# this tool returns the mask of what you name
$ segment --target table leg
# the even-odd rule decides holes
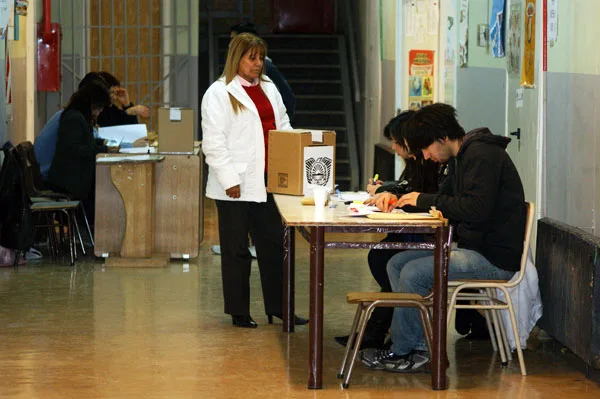
[[[433,342],[432,365],[432,388],[435,390],[442,390],[447,389],[446,363],[447,313],[448,257],[448,244],[449,226],[437,227],[435,238],[434,268],[433,307]]]
[[[283,302],[282,306],[283,314],[283,332],[294,332],[295,298],[295,227],[285,226],[284,241],[284,248],[283,283]]]
[[[311,227],[310,272],[310,312],[309,335],[309,374],[308,389],[322,389],[322,383],[323,323],[324,254],[324,227],[320,226]]]

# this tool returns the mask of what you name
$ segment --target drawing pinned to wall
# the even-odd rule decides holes
[[[434,51],[430,50],[411,50],[409,54],[409,105],[410,109],[418,109],[425,105],[432,103],[434,98],[434,82],[433,78],[434,72]]]
[[[467,66],[468,56],[468,24],[469,4],[469,0],[460,0],[460,5],[458,17],[458,29],[459,33],[458,50],[458,65],[463,67]]]
[[[534,87],[535,69],[535,52],[536,30],[536,25],[535,21],[536,15],[536,0],[526,0],[524,14],[523,13],[524,21],[524,48],[521,78],[521,85],[530,88]]]
[[[404,0],[404,4],[403,11],[405,17],[404,20],[404,32],[405,36],[414,36],[416,31],[416,24],[415,20],[416,8],[416,0]]]
[[[493,0],[490,21],[490,39],[492,47],[492,55],[497,58],[504,57],[505,53],[504,36],[504,18],[505,0]]]
[[[17,14],[18,15],[22,16],[26,16],[29,4],[29,0],[16,0],[15,3],[15,10]]]
[[[551,47],[553,47],[558,37],[558,0],[548,0],[547,6],[548,6],[547,16],[548,42]]]
[[[404,0],[403,6],[404,18],[404,28],[405,36],[415,37],[416,42],[421,43],[425,42],[427,38],[427,35],[438,35],[439,19],[439,0]]]
[[[522,4],[512,4],[511,7],[508,23],[507,46],[507,67],[509,75],[517,75],[520,70],[521,57],[522,17]]]
[[[437,35],[439,28],[439,0],[429,0],[428,15],[428,35]]]
[[[480,47],[488,47],[489,45],[489,25],[487,24],[478,24],[477,27],[477,46]]]
[[[0,39],[5,39],[8,29],[10,16],[13,12],[13,8],[14,0],[0,0]]]

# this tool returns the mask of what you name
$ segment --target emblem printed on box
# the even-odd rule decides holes
[[[278,187],[287,188],[288,188],[288,174],[286,173],[278,173]]]
[[[332,165],[332,159],[325,157],[320,157],[316,159],[312,158],[307,158],[305,162],[306,168],[307,180],[309,184],[312,184],[324,186],[329,182]]]

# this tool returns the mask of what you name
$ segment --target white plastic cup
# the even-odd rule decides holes
[[[314,187],[313,190],[313,196],[316,209],[317,208],[324,208],[328,198],[329,190],[327,187]]]

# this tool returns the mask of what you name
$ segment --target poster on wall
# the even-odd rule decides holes
[[[13,0],[0,0],[0,39],[5,39],[8,29],[10,16],[13,12],[13,4],[14,4]]]
[[[455,75],[456,55],[457,31],[457,27],[456,20],[454,15],[447,15],[446,34],[446,46],[444,54],[444,64],[443,79],[444,77],[443,88],[444,94],[443,101],[448,104],[455,105],[454,96]],[[449,9],[456,10],[457,0],[449,0]],[[442,84],[440,80],[440,91]]]
[[[499,58],[504,57],[505,53],[504,47],[504,18],[505,0],[493,0],[490,21],[490,38],[492,46],[492,53],[494,57]]]
[[[468,24],[469,4],[469,0],[460,0],[460,5],[458,17],[459,44],[458,49],[458,65],[462,67],[467,66],[468,56]]]
[[[554,46],[555,42],[557,41],[558,35],[558,0],[548,0],[547,23],[548,40],[550,47]]]
[[[15,11],[18,15],[23,16],[27,16],[27,12],[29,5],[29,0],[16,0],[15,3]]]
[[[434,93],[434,50],[410,50],[409,55],[409,108],[414,110],[419,109],[424,106],[433,103]]]
[[[535,52],[536,30],[536,25],[535,21],[536,15],[536,0],[526,0],[525,5],[525,9],[523,14],[524,22],[524,30],[523,34],[524,38],[524,48],[521,78],[521,85],[525,87],[531,88],[534,86],[535,68]]]
[[[507,67],[509,75],[519,75],[521,59],[522,15],[522,4],[513,4],[510,9],[510,13],[508,23],[507,46]]]

